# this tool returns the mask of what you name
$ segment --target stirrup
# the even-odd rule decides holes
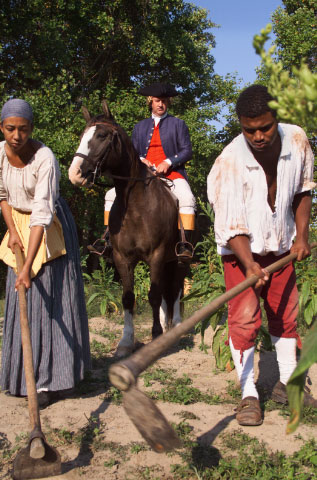
[[[194,253],[194,249],[193,245],[189,242],[185,241],[181,241],[177,243],[175,247],[175,253],[179,260],[185,260],[190,261],[193,257]]]
[[[102,239],[97,239],[92,245],[88,245],[87,248],[90,252],[98,255],[101,256],[103,255],[108,247],[105,242],[102,244]]]
[[[111,245],[109,241],[109,229],[107,228],[103,234],[102,237],[94,241],[92,245],[88,245],[87,248],[90,252],[96,254],[100,256],[104,255],[107,251],[107,249],[111,251],[112,249]]]

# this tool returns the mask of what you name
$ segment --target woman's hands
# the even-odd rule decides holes
[[[32,226],[28,246],[28,250],[24,265],[20,273],[17,278],[15,286],[16,290],[22,284],[28,289],[31,285],[31,271],[33,263],[35,257],[43,237],[44,227],[40,226]]]

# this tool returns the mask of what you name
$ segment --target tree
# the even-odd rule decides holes
[[[265,51],[264,44],[268,40],[271,29],[271,24],[262,30],[260,35],[255,35],[253,44],[256,51],[261,57],[264,68],[268,76],[267,86],[269,91],[275,100],[269,103],[270,107],[276,110],[280,120],[297,124],[304,128],[313,141],[316,136],[317,126],[317,73],[312,73],[306,63],[302,61],[300,67],[292,66],[291,71],[287,71],[282,61],[275,61],[272,57],[275,51],[275,46],[271,47],[268,52]]]
[[[282,61],[285,69],[291,70],[292,66],[299,67],[303,58],[312,72],[316,71],[317,65],[317,30],[316,26],[317,6],[316,0],[283,0],[284,9],[280,7],[273,13],[272,18],[276,39],[275,43],[277,47],[276,52],[278,59]]]
[[[213,160],[221,147],[216,132],[211,122],[219,114],[221,101],[230,97],[235,87],[233,79],[224,80],[213,72],[214,59],[211,52],[216,40],[209,29],[215,25],[207,19],[207,11],[182,0],[56,0],[9,0],[0,4],[1,47],[0,52],[0,93],[3,102],[10,96],[18,96],[30,101],[35,113],[35,126],[34,135],[52,148],[58,159],[62,170],[61,193],[68,201],[76,220],[81,244],[85,247],[103,228],[103,199],[105,190],[79,189],[72,186],[68,180],[67,171],[79,141],[79,136],[85,124],[79,109],[84,104],[93,113],[100,113],[101,99],[106,98],[118,122],[131,134],[134,124],[149,114],[143,97],[137,94],[138,86],[155,81],[170,81],[183,93],[175,99],[171,112],[184,119],[188,124],[194,148],[194,157],[187,167],[195,195],[205,196],[205,180]]]
[[[0,84],[5,85],[5,91],[10,94],[24,90],[40,89],[44,81],[62,75],[71,94],[72,101],[88,95],[97,89],[101,90],[108,84],[115,84],[124,89],[155,80],[167,80],[182,88],[186,101],[202,98],[209,100],[215,96],[210,87],[212,81],[214,60],[210,52],[215,43],[214,38],[209,29],[215,25],[208,20],[206,11],[182,0],[88,0],[84,2],[80,0],[9,0],[0,4],[0,22],[2,43],[0,54]],[[71,74],[74,80],[72,84],[67,83],[67,77]]]

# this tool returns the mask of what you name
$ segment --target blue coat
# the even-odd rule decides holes
[[[178,172],[187,179],[184,163],[191,159],[192,155],[192,148],[188,128],[184,121],[168,114],[166,117],[161,119],[159,123],[159,131],[163,149],[166,156],[172,163],[172,169]],[[141,121],[135,125],[132,135],[132,142],[140,157],[146,157],[154,130],[154,118],[148,118]]]

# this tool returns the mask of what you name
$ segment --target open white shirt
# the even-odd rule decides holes
[[[228,241],[237,235],[248,235],[250,240],[251,252],[264,255],[270,252],[279,255],[289,250],[296,232],[295,221],[292,209],[293,200],[295,195],[313,189],[316,185],[313,181],[314,156],[305,133],[301,128],[295,125],[279,124],[278,131],[281,138],[281,151],[278,162],[277,171],[277,188],[274,212],[268,204],[268,190],[266,176],[263,169],[254,157],[247,142],[242,133],[227,146],[216,160],[208,176],[207,183],[208,198],[215,212],[215,222],[214,227],[218,253],[224,255],[233,253],[228,246]]]

